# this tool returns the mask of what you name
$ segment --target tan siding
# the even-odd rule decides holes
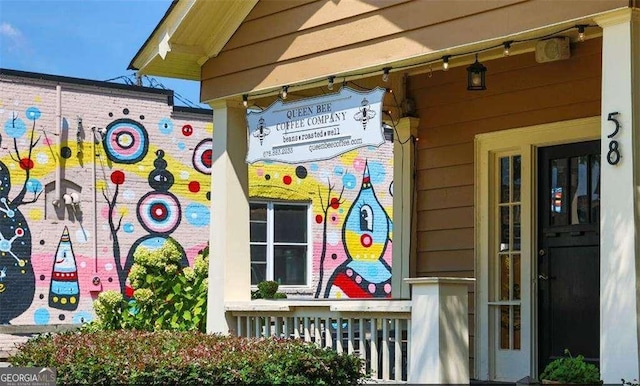
[[[419,190],[459,186],[468,185],[473,184],[473,164],[467,164],[463,165],[459,165],[434,169],[418,170],[418,178],[417,185]]]
[[[466,228],[464,229],[426,231],[418,231],[418,251],[435,251],[450,250],[469,249],[474,247],[473,228]],[[465,268],[473,270],[473,265]]]
[[[381,67],[391,62],[407,60],[450,48],[511,35],[584,17],[628,5],[628,0],[587,1],[581,0],[564,0],[562,8],[547,0],[504,0],[452,1],[446,0],[420,1],[323,1],[306,3],[296,6],[289,2],[279,7],[277,12],[267,10],[278,1],[259,2],[248,19],[240,27],[219,55],[208,60],[202,68],[202,99],[207,100],[227,95],[236,95],[249,90],[260,90],[336,74],[360,71],[364,68]]]
[[[431,78],[423,75],[410,77],[409,92],[416,102],[420,119],[417,168],[417,253],[416,276],[475,277],[474,266],[475,229],[474,214],[474,136],[481,133],[599,115],[601,86],[601,39],[595,39],[573,46],[571,60],[542,64],[536,63],[532,53],[487,62],[487,90],[483,92],[466,92],[466,68],[454,68],[447,72],[436,71]],[[472,374],[474,369],[475,319],[474,286],[470,285],[469,292],[470,361]]]
[[[488,90],[484,92],[469,92],[465,90],[466,74],[465,68],[454,68],[447,72],[438,71],[430,78],[423,75],[411,77],[409,94],[415,98],[420,120],[417,164],[418,256],[417,266],[419,275],[448,276],[468,273],[473,277],[474,263],[473,257],[474,243],[474,166],[473,143],[475,134],[537,124],[600,115],[601,72],[601,39],[594,39],[574,46],[570,60],[541,64],[535,62],[534,54],[530,53],[488,62],[487,84]]]
[[[419,212],[418,219],[417,230],[422,231],[465,228],[473,226],[474,213],[472,205],[467,207],[464,207],[448,209],[435,210]]]
[[[418,169],[424,169],[437,168],[441,167],[458,165],[469,164],[473,163],[473,142],[468,142],[466,143],[454,144],[449,146],[445,146],[434,149],[423,150],[423,149],[419,150],[418,157]]]
[[[474,196],[473,185],[468,185],[451,188],[447,188],[427,190],[419,190],[417,196],[417,207],[418,211],[448,208],[464,207],[465,206],[473,205]]]

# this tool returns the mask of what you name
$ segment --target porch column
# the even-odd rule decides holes
[[[393,165],[394,176],[393,187],[393,207],[392,282],[392,299],[409,299],[410,295],[408,283],[402,279],[415,275],[415,269],[409,265],[416,263],[415,249],[416,251],[415,230],[416,219],[415,212],[414,174],[415,170],[414,166],[415,158],[414,152],[416,145],[414,139],[417,135],[419,118],[404,117],[400,119],[394,132]]]
[[[426,277],[405,279],[407,283],[412,285],[411,308],[411,331],[409,339],[410,350],[408,370],[408,384],[468,384],[470,380],[469,371],[468,288],[476,279],[470,278],[464,278]]]
[[[245,116],[245,110],[236,102],[222,100],[210,103],[213,110],[213,161],[212,165],[210,246],[207,313],[207,332],[227,334],[236,327],[233,321],[226,316],[225,303],[231,301],[250,301],[250,267],[248,181],[247,165],[245,161],[247,148],[247,132]]]
[[[604,383],[619,383],[621,378],[630,380],[639,377],[638,348],[638,314],[637,261],[639,246],[637,227],[640,223],[639,163],[640,135],[638,136],[640,112],[640,55],[639,44],[640,31],[637,12],[630,9],[625,9],[595,19],[603,30],[602,74],[601,167],[600,205],[601,211],[600,240],[600,344],[601,372]],[[617,134],[609,139],[616,127],[615,122],[608,119],[611,114],[616,112],[613,117],[619,121],[620,128]],[[617,160],[618,154],[620,158],[617,164],[611,165]]]

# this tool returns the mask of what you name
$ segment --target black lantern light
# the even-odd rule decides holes
[[[471,91],[475,91],[486,90],[486,83],[485,76],[487,69],[485,66],[478,61],[478,54],[476,54],[476,59],[474,63],[467,67],[468,79],[468,83],[467,90]]]

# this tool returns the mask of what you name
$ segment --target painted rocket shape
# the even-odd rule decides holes
[[[65,226],[57,248],[51,278],[49,296],[49,307],[65,310],[73,310],[77,309],[79,300],[79,291],[78,276],[76,262],[69,235],[68,228]]]

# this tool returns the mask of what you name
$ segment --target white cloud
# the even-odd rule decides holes
[[[2,35],[6,36],[15,40],[18,40],[22,38],[22,33],[11,25],[11,24],[4,22],[0,25],[0,35]]]

